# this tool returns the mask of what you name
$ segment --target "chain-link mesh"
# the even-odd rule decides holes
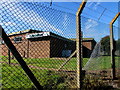
[[[70,88],[76,88],[76,58],[73,57],[66,65],[61,68],[60,67],[75,50],[75,41],[70,39],[75,37],[75,19],[75,15],[54,9],[51,7],[49,7],[42,3],[38,2],[33,2],[35,3],[29,2],[11,2],[9,3],[5,2],[1,4],[2,6],[2,14],[1,23],[3,28],[14,45],[37,79],[44,89],[50,89],[55,88],[53,89]],[[1,41],[1,53],[2,75],[2,88],[35,88],[32,83],[27,76],[20,66],[16,59],[14,57],[11,52],[6,46],[4,42],[5,41]]]
[[[70,88],[77,88],[77,70],[76,47],[76,15],[69,13],[66,11],[59,10],[47,5],[47,4],[40,2],[5,2],[1,3],[1,7],[2,5],[1,12],[2,19],[1,17],[0,23],[3,28],[7,34],[11,41],[18,51],[40,84],[46,90],[57,89],[55,90]],[[91,88],[95,88],[105,86],[105,84],[102,80],[107,80],[111,78],[111,67],[110,44],[110,27],[109,22],[112,20],[116,13],[110,11],[103,7],[99,6],[96,8],[96,3],[88,3],[85,8],[81,16],[82,36],[83,36],[82,43],[82,49],[83,61],[82,59],[83,68],[86,72],[84,76],[83,83],[83,88],[90,90]],[[35,87],[26,74],[22,69],[20,65],[7,47],[1,37],[0,52],[1,61],[0,62],[2,66],[2,83],[1,87],[4,89],[9,88],[17,89],[16,88],[24,89],[25,88],[35,89]],[[115,57],[116,67],[116,75],[118,76],[120,75],[119,70],[120,65],[119,64],[119,32],[119,28],[115,26],[113,30],[114,30],[114,42],[116,45]],[[77,2],[73,4],[79,5]],[[95,14],[97,16],[91,16]],[[106,17],[109,18],[110,19],[106,19]],[[97,11],[101,10],[102,12]]]
[[[119,29],[120,31],[119,27],[115,27],[114,25],[113,29],[113,33],[115,42],[114,48],[115,46],[115,62],[116,76],[119,77],[120,77],[120,70],[119,72],[120,68],[120,46],[119,48],[120,44],[119,41],[120,43],[119,36]]]
[[[82,42],[83,48],[83,69],[84,70],[86,71],[84,81],[83,79],[84,84],[84,88],[87,89],[95,88],[96,87],[100,87],[104,88],[105,86],[106,85],[109,89],[109,85],[113,86],[113,84],[116,85],[115,88],[118,88],[119,86],[119,79],[115,83],[111,81],[113,73],[111,54],[110,37],[110,23],[117,13],[111,11],[106,8],[102,7],[99,4],[98,6],[94,3],[88,3],[84,9],[84,10],[81,17],[83,38]],[[119,59],[120,59],[119,54],[119,30],[118,25],[120,24],[116,22],[118,22],[118,19],[117,19],[114,25],[113,30],[114,37],[113,41],[115,53],[115,56],[113,56],[115,59],[115,74],[118,79],[120,75],[119,70],[119,64],[120,66]],[[88,55],[88,58],[85,57]],[[87,12],[89,9],[89,13]]]
[[[104,87],[104,86],[106,83],[101,80],[103,80],[107,79],[105,80],[111,79],[111,64],[110,47],[110,33],[109,24],[106,24],[96,20],[82,16],[82,24],[83,22],[82,26],[83,36],[84,36],[83,38],[83,45],[86,45],[86,47],[83,47],[83,51],[85,50],[87,51],[83,53],[83,58],[83,62],[85,62],[87,63],[86,64],[83,63],[83,70],[87,71],[86,72],[84,80],[85,85],[86,84],[89,83],[87,84],[89,85],[84,87],[88,89],[98,86],[99,87]],[[88,55],[91,56],[85,59],[86,58],[84,58],[87,54]],[[84,38],[88,38],[86,39],[84,39]],[[87,59],[87,62],[86,61],[86,59]]]

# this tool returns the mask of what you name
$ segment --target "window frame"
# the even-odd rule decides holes
[[[14,39],[14,43],[18,43],[22,42],[22,36],[16,36],[18,37],[14,37],[13,41]]]

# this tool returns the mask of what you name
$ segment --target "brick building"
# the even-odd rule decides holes
[[[96,44],[96,40],[95,42],[94,38],[83,38],[82,43],[82,45],[83,49],[82,47],[83,52],[82,50],[83,54],[84,59],[85,58],[89,58]],[[73,38],[70,40],[77,41],[75,40],[77,39]]]
[[[85,57],[89,58],[96,44],[96,41],[92,38],[83,38],[82,44],[83,46],[83,57]]]
[[[25,31],[15,32],[8,35],[14,45],[17,49],[21,55],[22,57],[27,58],[44,58],[61,57],[66,57],[70,56],[72,52],[74,52],[76,47],[76,43],[75,39],[68,39],[58,35],[50,32],[46,32],[34,30],[23,30]],[[96,43],[94,39],[84,39],[83,42],[83,57],[90,57],[92,51]],[[6,56],[8,55],[8,51],[9,51],[6,46],[5,44],[1,44],[0,46],[2,47],[0,49],[1,53],[0,57],[1,56]],[[12,57],[12,54],[11,55]]]
[[[75,48],[75,41],[70,40],[66,38],[60,36],[50,32],[45,32],[34,30],[25,30],[23,31],[12,33],[8,35],[14,45],[17,49],[21,55],[22,57],[29,58],[43,58],[60,57],[66,57],[70,56],[71,53],[74,52]],[[1,44],[1,49],[2,49],[1,51],[0,49],[2,56],[7,56],[8,54],[8,50],[5,44]]]

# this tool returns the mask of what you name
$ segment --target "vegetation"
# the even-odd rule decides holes
[[[12,90],[17,89],[34,89],[34,85],[33,84],[29,79],[25,73],[20,66],[11,66],[7,64],[3,64],[2,69],[2,87],[3,89],[7,88],[14,89]],[[43,87],[45,90],[48,89],[46,90],[51,90],[51,88],[59,89],[60,90],[62,88],[66,88],[65,83],[64,77],[61,76],[57,74],[54,73],[56,72],[52,72],[47,70],[43,70],[31,69],[37,79]]]
[[[24,61],[28,64],[26,65],[31,65],[37,67],[47,68],[51,68],[58,69],[65,61],[65,59],[50,58],[46,58],[32,59],[26,58],[28,59],[24,59]],[[62,69],[72,70],[76,70],[76,65],[77,61],[76,63],[76,58],[72,58]],[[12,59],[10,60],[11,64],[16,63],[14,64],[18,64],[18,63],[16,59]],[[2,57],[2,61],[4,62],[8,62],[8,57]],[[83,64],[84,66],[87,62],[89,58],[84,58],[83,60]]]
[[[106,36],[102,38],[100,42],[101,42],[101,47],[102,53],[104,50],[104,55],[110,55],[110,36]],[[120,46],[119,48],[120,44],[120,39],[116,40],[113,40],[114,50],[115,51],[120,50]],[[117,55],[119,55],[118,53]]]
[[[46,90],[50,90],[54,88],[56,90],[64,90],[68,88],[68,87],[71,88],[71,87],[74,88],[76,87],[76,75],[68,72],[56,72],[55,70],[51,71],[47,70],[50,69],[58,69],[62,63],[63,64],[66,61],[62,59],[52,58],[43,58],[41,59],[24,59],[26,62],[28,66],[32,66],[30,68],[34,74],[37,79],[44,88]],[[8,61],[8,57],[6,57],[2,56],[2,81],[1,79],[2,84],[2,88],[10,88],[14,90],[14,88],[17,89],[17,88],[24,89],[28,88],[31,89],[35,89],[33,84],[29,79],[25,73],[19,65],[17,61],[15,59],[11,59],[11,63],[9,66]],[[104,61],[102,61],[103,56],[99,61],[100,62],[103,62],[98,64],[98,67],[101,66],[103,70],[105,68],[110,68],[110,57],[108,56],[104,56],[104,57]],[[76,70],[76,58],[72,58],[62,69],[69,70]],[[84,88],[88,88],[89,90],[90,86],[89,85],[89,84],[94,87],[98,85],[99,86],[95,81],[96,80],[90,80],[89,78],[85,78],[87,79],[84,79],[84,84]],[[84,58],[83,61],[83,66],[85,65],[89,58]],[[116,59],[119,59],[119,57],[116,57]],[[117,63],[119,62],[117,61],[116,61]],[[85,87],[87,86],[89,86],[89,87]],[[39,67],[41,68],[38,68]]]
[[[39,59],[24,59],[24,60],[27,64],[29,66],[33,68],[39,68],[43,69],[42,68],[46,70],[49,69],[58,69],[65,61],[65,59],[49,58],[41,58]],[[100,56],[98,57],[92,58],[92,60],[89,64],[88,66],[89,70],[99,70],[110,69],[111,67],[111,57],[109,56]],[[66,70],[73,70],[73,71],[77,69],[76,62],[77,64],[77,62],[76,58],[72,58],[66,65],[63,65],[65,66],[61,69]],[[117,57],[115,57],[116,68],[120,67],[119,63],[120,59],[120,57],[115,56]],[[13,65],[17,65],[15,64],[19,65],[19,64],[16,59],[11,59],[10,61],[12,66]],[[82,62],[83,64],[83,68],[85,65],[89,59],[90,58],[83,58]],[[7,63],[8,63],[8,57],[2,57],[2,62]]]
[[[59,90],[64,90],[67,86],[68,88],[70,84],[68,83],[70,79],[67,77],[69,76],[62,73],[56,73],[56,71],[51,71],[53,72],[46,70],[50,68],[58,69],[62,63],[63,64],[65,61],[66,60],[62,60],[52,59],[54,58],[50,59],[45,58],[43,59],[24,59],[26,62],[28,66],[33,66],[31,67],[30,68],[37,79],[43,87],[45,90],[48,89],[46,90],[51,90],[51,88],[53,88]],[[17,60],[13,59],[11,59],[11,63],[9,66],[8,61],[8,57],[1,56],[2,60],[2,82],[1,80],[2,84],[2,88],[9,88],[14,90],[15,89],[19,89],[17,88],[23,89],[21,88],[25,89],[27,88],[31,89],[34,89],[34,86],[27,76],[18,63]],[[74,58],[64,67],[63,68],[63,69],[74,70],[76,69],[76,59]],[[89,59],[85,59],[87,63],[87,61]],[[43,68],[41,69],[37,68],[39,67]],[[47,69],[44,69],[45,68]]]
[[[32,88],[33,86],[33,85],[29,79],[20,66],[11,66],[7,64],[3,63],[5,64],[2,64],[2,83],[1,81],[2,85],[1,87],[5,89],[5,88],[9,88],[14,90],[16,87],[16,89],[19,88]]]
[[[86,75],[85,80],[84,78],[83,83],[82,90],[119,90],[114,88],[113,87],[108,85],[109,84],[100,79],[100,77],[93,77],[89,75]]]
[[[110,36],[106,36],[102,38],[100,42],[101,42],[101,48],[103,52],[104,50],[104,55],[110,55]]]
[[[56,72],[48,71],[44,73],[44,78],[43,75],[40,79],[40,83],[43,87],[45,90],[49,90],[53,89],[58,90],[62,90],[67,88],[67,86],[65,82],[65,77],[63,76],[59,76],[61,75],[56,74]]]

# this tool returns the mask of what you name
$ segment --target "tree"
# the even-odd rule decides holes
[[[101,42],[101,51],[104,52],[104,55],[110,55],[110,37],[108,36],[106,36],[102,38],[100,42]]]
[[[116,55],[120,56],[120,40],[119,38],[116,42],[116,51],[117,51]]]
[[[110,55],[110,36],[106,36],[102,38],[101,41],[101,50],[104,51],[104,55]],[[116,42],[113,38],[113,42],[114,52],[116,49]]]

